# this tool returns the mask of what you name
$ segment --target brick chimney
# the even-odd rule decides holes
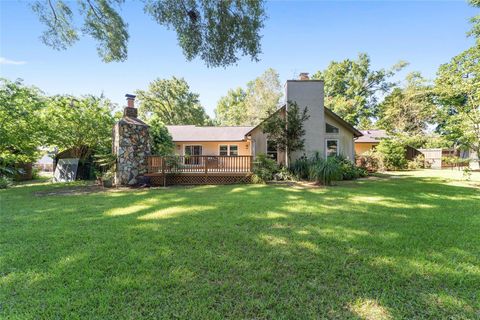
[[[127,106],[124,110],[124,117],[126,117],[137,118],[138,114],[138,110],[136,109],[134,105],[135,99],[136,96],[131,94],[126,94],[125,96],[127,100]]]
[[[299,74],[299,80],[310,80],[309,75],[309,73],[305,72],[303,72]]]

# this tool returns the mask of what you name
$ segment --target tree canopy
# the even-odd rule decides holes
[[[201,59],[210,67],[227,66],[235,63],[239,60],[239,56],[248,56],[256,62],[261,52],[260,37],[260,32],[264,25],[266,17],[263,0],[228,1],[202,0],[146,0],[144,8],[144,12],[149,15],[159,24],[175,31],[177,35],[178,43],[182,49],[185,56],[189,61],[197,57]],[[57,50],[64,50],[71,46],[79,40],[81,36],[89,36],[97,41],[97,52],[104,62],[123,61],[127,60],[129,35],[128,30],[128,24],[119,13],[125,0],[78,0],[78,9],[71,1],[55,0],[37,0],[32,4],[32,8],[46,28],[41,37],[43,43]],[[82,25],[76,25],[80,20]]]
[[[384,94],[390,91],[394,87],[396,83],[388,80],[408,64],[405,62],[401,61],[389,69],[372,70],[371,66],[370,57],[365,53],[359,53],[357,60],[346,59],[340,62],[332,61],[326,69],[318,72],[313,75],[314,79],[324,80],[325,96],[325,106],[331,109],[341,117],[354,126],[367,127],[371,125],[372,118],[376,116],[379,97],[379,94]]]
[[[255,79],[247,83],[246,89],[240,88],[233,90],[229,90],[226,96],[222,97],[219,101],[215,110],[216,118],[216,122],[221,125],[257,125],[271,114],[276,111],[283,94],[278,72],[271,68],[269,68],[261,75]]]
[[[173,77],[172,79],[157,79],[150,83],[147,90],[137,90],[136,92],[139,103],[139,113],[142,118],[148,120],[152,117],[156,117],[166,125],[203,125],[207,124],[211,121],[200,103],[198,94],[191,92],[188,83],[182,78]]]

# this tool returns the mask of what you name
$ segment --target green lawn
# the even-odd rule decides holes
[[[225,318],[262,319],[266,318],[301,319],[309,318],[408,319],[480,319],[480,174],[475,172],[470,183],[461,182],[462,175],[456,171],[429,171],[403,172],[379,179],[350,182],[327,188],[297,188],[284,186],[242,185],[99,192],[88,194],[54,194],[63,190],[64,186],[49,184],[26,184],[0,192],[0,319],[92,319],[149,318],[220,319]]]

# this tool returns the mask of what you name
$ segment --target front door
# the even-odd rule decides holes
[[[202,146],[198,145],[194,145],[188,146],[189,145],[185,146],[185,164],[193,164],[197,165],[201,163],[201,157],[197,157],[202,155]]]

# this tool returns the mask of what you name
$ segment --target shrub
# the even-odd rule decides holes
[[[401,142],[391,139],[386,139],[381,141],[377,147],[376,152],[378,152],[380,156],[382,169],[391,170],[399,170],[407,168],[407,161],[405,157],[405,148]]]
[[[331,185],[332,181],[338,180],[342,180],[342,174],[341,167],[338,161],[334,157],[330,157],[326,159],[318,159],[314,165],[312,166],[313,170],[313,176],[316,181],[324,185]]]
[[[366,176],[367,174],[366,170],[362,168],[358,167],[352,162],[343,156],[338,156],[334,158],[338,163],[339,164],[342,177],[342,180],[351,180]]]
[[[260,182],[264,183],[264,182],[272,180],[274,175],[278,172],[279,169],[276,161],[270,158],[264,154],[259,154],[256,158],[253,169],[254,177],[254,182]]]
[[[360,155],[356,155],[356,162],[357,166],[362,168],[369,172],[377,172],[380,168],[381,164],[381,160],[378,153],[373,150],[370,150]]]
[[[295,177],[286,167],[282,166],[274,176],[274,179],[280,181],[289,181],[296,180]]]
[[[12,180],[9,178],[5,176],[0,176],[0,189],[5,189],[11,186],[12,184]]]
[[[291,166],[290,167],[290,171],[297,179],[304,180],[309,180],[309,167],[310,167],[312,163],[306,156],[302,156],[302,157],[293,162]]]

